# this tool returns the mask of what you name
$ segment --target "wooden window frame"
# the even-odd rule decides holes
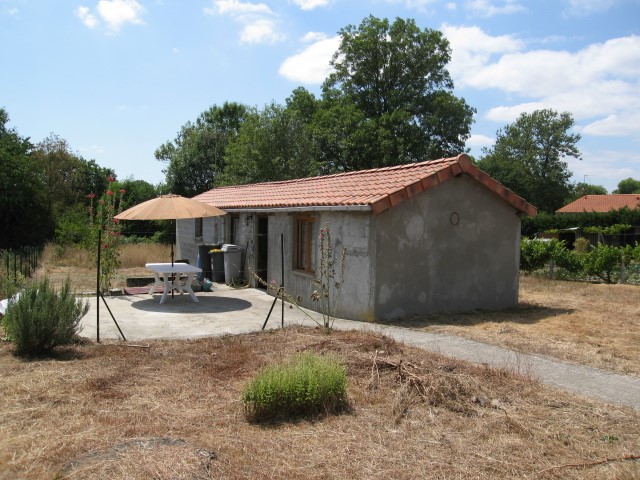
[[[296,217],[296,234],[295,263],[295,270],[306,273],[313,274],[316,272],[312,267],[312,260],[315,253],[313,247],[316,244],[313,242],[314,228],[317,219],[313,216],[308,215]],[[304,248],[302,248],[302,242],[305,242]],[[303,230],[306,230],[304,232],[307,236],[303,236]],[[305,258],[301,257],[305,254]]]

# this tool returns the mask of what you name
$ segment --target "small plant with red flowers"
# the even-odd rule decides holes
[[[121,226],[115,216],[122,211],[125,189],[118,189],[115,177],[108,177],[109,185],[106,192],[99,198],[94,193],[87,195],[89,202],[88,212],[94,247],[100,237],[100,245],[95,247],[96,263],[98,252],[100,255],[100,283],[102,291],[112,288],[112,282],[116,269],[120,266],[119,249],[121,238]]]

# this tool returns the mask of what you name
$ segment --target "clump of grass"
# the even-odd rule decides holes
[[[45,278],[28,284],[20,294],[19,299],[10,301],[3,320],[3,329],[8,338],[14,343],[16,355],[42,355],[47,353],[57,346],[71,343],[79,330],[80,319],[88,312],[88,303],[75,299],[71,291],[70,281],[68,277],[61,290],[57,291],[50,286],[49,279]]]
[[[247,419],[253,421],[285,420],[339,412],[347,408],[346,370],[335,358],[307,352],[295,355],[285,362],[263,368],[246,387],[242,398]]]

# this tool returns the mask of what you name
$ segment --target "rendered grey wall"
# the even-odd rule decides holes
[[[520,220],[513,207],[466,175],[461,175],[424,192],[378,215],[376,235],[377,241],[375,304],[376,319],[395,318],[413,314],[504,308],[518,304],[518,288],[520,233]]]
[[[224,242],[225,235],[225,216],[205,218],[203,220],[203,229],[201,238],[195,237],[195,219],[184,219],[176,221],[176,259],[188,259],[191,265],[197,265],[198,249],[198,244],[212,244]]]
[[[339,255],[342,251],[343,245],[347,249],[344,263],[345,273],[344,281],[337,306],[337,316],[343,318],[366,320],[373,320],[373,275],[374,265],[372,252],[374,239],[371,233],[372,214],[364,212],[324,212],[315,214],[318,233],[328,223],[335,255]],[[269,250],[268,281],[275,279],[279,284],[281,280],[281,260],[280,233],[284,234],[285,289],[297,299],[300,306],[321,312],[321,304],[310,299],[311,293],[318,287],[313,284],[314,276],[293,270],[295,227],[296,215],[283,213],[269,216]],[[333,298],[337,298],[335,288],[332,289]]]

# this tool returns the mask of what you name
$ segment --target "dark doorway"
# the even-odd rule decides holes
[[[268,283],[268,237],[268,216],[258,216],[257,243],[256,271],[257,275],[266,282]],[[256,287],[266,289],[265,285],[259,283]]]

